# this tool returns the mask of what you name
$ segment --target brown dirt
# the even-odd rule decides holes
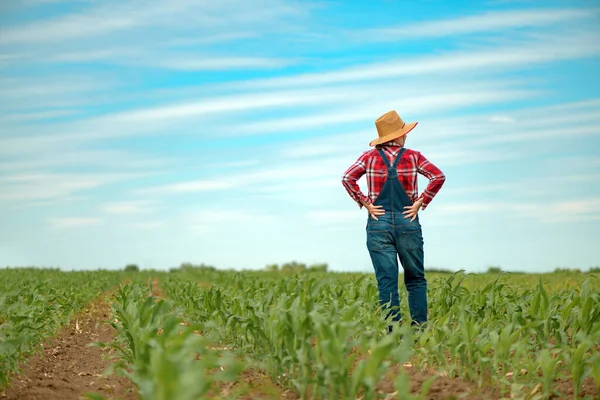
[[[476,384],[472,384],[459,378],[452,378],[440,376],[427,371],[423,371],[407,363],[405,366],[392,366],[386,377],[378,384],[377,389],[379,393],[391,395],[390,398],[396,398],[395,391],[394,382],[399,372],[399,368],[403,368],[410,381],[410,390],[412,394],[420,393],[423,385],[426,381],[435,376],[435,378],[429,389],[426,399],[431,400],[444,400],[455,399],[478,400],[491,400],[501,398],[498,394],[490,390],[482,388],[478,388]]]
[[[596,386],[592,378],[588,377],[582,381],[582,385],[579,396],[581,398],[588,398],[599,399],[600,397]],[[573,398],[574,394],[573,381],[571,380],[562,379],[560,380],[555,380],[554,385],[554,389],[560,393],[567,398]],[[563,397],[557,395],[553,395],[550,399],[559,399]]]
[[[270,400],[274,399],[281,400],[298,400],[299,396],[291,390],[283,388],[273,383],[269,376],[263,371],[255,369],[248,369],[243,371],[239,379],[235,382],[228,383],[218,382],[213,389],[212,393],[209,393],[209,398],[220,399],[228,399],[232,397],[241,400]]]
[[[152,297],[153,296],[157,298],[164,299],[165,295],[161,289],[159,280],[157,278],[153,278],[151,282],[152,293]]]
[[[102,376],[104,370],[112,362],[105,357],[109,350],[103,350],[97,347],[86,347],[94,341],[109,342],[113,339],[114,329],[105,322],[110,316],[110,307],[103,296],[78,315],[54,338],[45,343],[43,354],[35,355],[22,367],[23,371],[22,375],[13,376],[5,393],[0,394],[1,400],[47,400],[58,399],[62,400],[79,399],[87,392],[96,392],[110,399],[137,399],[134,386],[128,379],[112,375],[107,377]]]

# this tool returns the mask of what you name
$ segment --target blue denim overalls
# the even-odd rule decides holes
[[[367,234],[367,245],[375,272],[379,291],[379,302],[383,309],[391,306],[385,318],[395,322],[400,322],[398,284],[399,273],[398,256],[404,271],[404,282],[408,292],[409,308],[413,325],[424,325],[427,321],[427,284],[424,273],[424,257],[422,232],[418,217],[412,222],[402,214],[405,206],[409,206],[413,204],[398,179],[397,166],[401,157],[406,149],[402,147],[392,167],[381,149],[377,149],[388,169],[388,175],[380,193],[374,204],[382,206],[385,213],[376,220],[369,214],[366,230]]]

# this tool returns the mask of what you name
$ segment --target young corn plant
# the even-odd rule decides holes
[[[136,385],[141,400],[190,400],[204,398],[214,387],[215,382],[228,381],[236,381],[243,368],[243,364],[230,353],[211,349],[209,339],[196,334],[198,326],[191,324],[182,324],[182,320],[174,313],[170,302],[152,297],[146,288],[138,284],[126,284],[117,291],[112,305],[113,311],[113,320],[111,324],[117,331],[118,335],[112,343],[97,343],[102,347],[110,347],[116,350],[120,358],[113,365],[111,370],[127,377]]]

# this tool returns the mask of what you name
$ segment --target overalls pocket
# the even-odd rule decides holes
[[[407,230],[402,232],[402,238],[404,246],[407,250],[418,250],[422,249],[423,245],[423,238],[421,229],[415,229],[413,230]]]
[[[390,222],[383,219],[375,220],[370,216],[366,227],[367,239],[367,246],[368,250],[375,251],[383,250],[387,247],[394,245],[393,237],[391,230],[391,226]]]

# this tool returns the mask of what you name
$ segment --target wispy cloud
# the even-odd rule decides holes
[[[215,96],[207,99],[119,112],[53,126],[53,133],[33,136],[6,138],[4,153],[12,149],[16,151],[62,144],[66,141],[78,142],[127,136],[144,135],[167,130],[171,132],[186,131],[187,125],[210,117],[233,112],[268,111],[298,107],[310,107],[307,112],[320,105],[327,106],[326,111],[312,112],[307,115],[302,111],[293,117],[280,117],[276,115],[264,118],[256,122],[248,122],[242,117],[233,122],[224,133],[221,128],[202,129],[204,139],[213,136],[228,137],[306,129],[313,127],[353,122],[370,121],[390,104],[394,104],[406,113],[415,114],[427,112],[431,113],[479,104],[506,102],[517,98],[521,99],[536,95],[536,91],[509,87],[515,85],[508,82],[497,82],[485,83],[475,81],[468,83],[463,82],[452,85],[441,83],[436,87],[407,86],[402,94],[385,83],[367,86],[363,85],[260,92],[246,93],[224,96]],[[175,123],[184,124],[177,130]],[[504,83],[504,90],[498,87]]]
[[[347,157],[328,157],[308,165],[302,161],[293,161],[273,158],[269,163],[264,163],[250,169],[233,173],[226,171],[218,174],[214,174],[209,178],[184,181],[143,188],[135,190],[136,195],[170,196],[200,192],[217,192],[234,188],[236,193],[262,193],[274,191],[286,190],[286,182],[298,188],[308,188],[313,189],[325,186],[332,182],[331,177],[324,177],[323,171],[336,171],[334,178],[337,186],[342,169],[348,162]],[[323,179],[313,179],[319,176]]]
[[[87,227],[98,226],[102,222],[99,218],[87,217],[67,217],[63,218],[52,218],[48,220],[49,223],[52,228],[63,229],[75,229]]]
[[[65,52],[49,56],[43,61],[50,62],[66,63],[81,62],[88,62],[112,60],[126,60],[144,54],[142,50],[134,48],[105,48],[103,49]]]
[[[517,120],[507,116],[495,115],[490,118],[491,123],[492,122],[497,123],[507,123],[505,124],[515,123],[516,121]]]
[[[47,173],[45,174],[19,174],[0,176],[0,201],[9,201],[11,202],[29,200],[39,200],[66,197],[75,194],[98,188],[102,186],[124,181],[130,179],[138,178],[146,174],[73,174],[57,173],[53,174]]]
[[[360,37],[379,41],[392,41],[455,36],[460,35],[511,30],[515,28],[536,27],[548,25],[552,26],[561,22],[591,19],[598,16],[598,10],[582,9],[549,9],[516,10],[487,12],[479,15],[463,16],[457,18],[437,20],[415,23],[398,27],[373,29],[361,33]]]
[[[142,50],[134,47],[128,48],[107,48],[95,50],[86,50],[60,53],[46,57],[42,62],[66,64],[71,63],[95,63],[99,62],[130,67],[144,66],[179,71],[214,71],[244,69],[272,69],[285,67],[298,62],[294,60],[282,58],[229,56],[213,55],[211,50],[202,51],[200,55],[181,51],[172,51],[168,49],[158,49],[150,48]],[[40,62],[32,56],[28,59],[32,62]]]
[[[77,74],[66,75],[62,74],[46,75],[0,79],[0,104],[3,114],[22,114],[69,109],[74,110],[79,109],[95,101],[97,106],[107,100],[101,97],[116,89],[116,80],[102,73],[96,73],[87,75]]]
[[[151,221],[147,220],[149,221],[135,222],[128,222],[124,224],[125,229],[140,230],[152,230],[160,228],[166,225],[164,221]]]
[[[268,0],[260,0],[251,4],[237,1],[225,0],[217,3],[204,1],[176,0],[167,2],[157,2],[140,7],[137,1],[108,1],[96,4],[83,10],[40,22],[33,22],[26,25],[5,27],[0,38],[0,44],[44,43],[71,39],[76,41],[86,38],[92,38],[127,31],[145,29],[155,29],[159,31],[167,26],[179,32],[194,28],[201,28],[198,34],[207,30],[229,30],[232,25],[240,29],[246,29],[251,26],[256,26],[264,21],[279,21],[289,16],[301,16],[301,8],[290,2],[279,2]],[[157,38],[156,33],[150,32],[151,37]],[[220,18],[225,12],[228,18]],[[274,22],[275,26],[282,23]]]
[[[117,202],[105,204],[102,208],[102,211],[107,214],[125,215],[132,214],[145,214],[150,213],[156,211],[157,207],[157,203],[153,201],[125,201],[121,202]]]
[[[423,115],[427,113],[433,113],[458,109],[472,105],[491,104],[529,97],[537,95],[534,91],[518,90],[498,90],[491,87],[486,90],[457,90],[450,93],[439,91],[435,94],[407,96],[403,94],[390,95],[386,98],[385,92],[368,104],[359,105],[353,104],[345,110],[337,110],[283,118],[276,118],[259,122],[247,123],[237,129],[232,129],[227,136],[242,136],[250,134],[259,134],[293,131],[339,124],[366,121],[372,121],[392,104],[406,115]]]
[[[358,212],[355,210],[348,211],[344,210],[328,210],[326,211],[312,211],[307,214],[308,219],[317,225],[341,225],[355,224],[360,221],[366,221],[366,212]]]
[[[426,211],[426,218],[434,224],[441,224],[452,225],[468,219],[477,218],[498,218],[528,220],[544,223],[556,223],[580,221],[587,221],[600,219],[600,198],[593,197],[574,201],[538,202],[529,201],[507,202],[496,202],[492,201],[480,202],[468,202],[445,204],[437,204]]]
[[[43,120],[75,115],[79,113],[79,111],[66,109],[68,110],[53,110],[33,112],[23,112],[11,113],[3,115],[0,114],[0,121],[9,122],[28,121],[32,121]]]
[[[290,65],[293,61],[285,59],[250,57],[214,57],[206,56],[202,58],[184,57],[170,57],[160,61],[149,62],[150,65],[168,69],[185,71],[208,70],[221,70],[249,68],[258,69],[265,69],[278,68]]]
[[[54,148],[47,152],[40,152],[38,147],[34,149],[18,148],[17,141],[14,148],[7,146],[0,154],[16,154],[20,156],[12,158],[6,157],[6,161],[0,161],[0,172],[19,174],[35,172],[42,170],[46,171],[63,168],[82,168],[86,167],[93,170],[143,173],[144,176],[162,174],[168,171],[168,167],[176,161],[172,158],[161,156],[155,156],[132,150],[92,150],[69,146],[65,144],[62,149],[58,150]]]
[[[264,226],[264,224],[272,222],[276,219],[273,214],[258,210],[231,210],[220,208],[206,208],[202,210],[190,210],[186,212],[185,220],[184,224],[194,233],[211,235],[220,234],[224,232],[232,232],[236,234],[240,234],[249,228],[256,226]]]
[[[253,87],[283,87],[316,85],[373,80],[384,80],[396,77],[432,75],[442,73],[449,75],[453,72],[462,71],[487,72],[510,69],[555,61],[591,56],[600,54],[600,48],[594,44],[594,33],[577,31],[567,37],[563,37],[552,34],[541,35],[535,39],[521,40],[490,50],[484,48],[480,50],[449,52],[445,54],[435,56],[413,57],[409,60],[403,58],[386,62],[352,67],[343,70],[303,74],[298,76],[269,78],[249,82],[244,86]]]

